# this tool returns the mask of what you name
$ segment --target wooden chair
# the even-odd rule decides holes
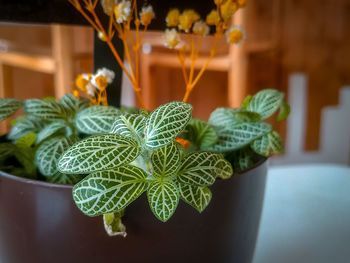
[[[81,28],[63,25],[54,24],[50,26],[51,40],[51,47],[23,47],[13,42],[2,40],[3,46],[0,52],[0,98],[15,96],[13,94],[11,79],[11,68],[21,68],[41,73],[53,75],[54,79],[54,94],[56,98],[61,98],[63,95],[72,91],[74,83],[74,63],[87,59],[92,60],[92,56],[86,52],[86,47],[80,47],[81,52],[77,53],[74,50],[73,39],[79,37],[85,37],[80,34],[86,34],[86,30],[81,30]],[[5,133],[7,129],[6,124],[0,125],[0,134]]]

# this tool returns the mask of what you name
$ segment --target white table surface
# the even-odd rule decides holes
[[[282,166],[269,168],[263,210],[253,263],[345,263],[350,262],[350,167],[327,164],[315,165]]]

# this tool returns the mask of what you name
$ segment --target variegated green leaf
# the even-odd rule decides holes
[[[270,89],[266,89],[259,92],[255,95],[254,95],[247,108],[247,110],[259,113],[262,117],[264,119],[265,119],[271,116],[280,106],[284,97],[283,93],[276,90]]]
[[[212,196],[211,190],[206,187],[197,186],[184,184],[179,184],[179,190],[181,199],[196,209],[201,213],[207,206],[211,200]]]
[[[62,173],[75,174],[84,174],[102,170],[111,169],[131,162],[137,158],[141,151],[140,147],[136,141],[130,138],[117,134],[106,134],[102,135],[94,135],[75,144],[62,155],[59,161],[59,169]]]
[[[230,153],[226,156],[227,159],[232,165],[234,173],[239,173],[247,169],[253,165],[255,163],[254,154],[250,147],[246,147],[241,149],[234,151]]]
[[[209,120],[209,124],[214,125],[212,126],[223,127],[232,126],[236,124],[237,124],[237,122],[235,118],[234,119],[231,113],[230,115],[230,108],[216,108],[211,114]]]
[[[77,112],[86,108],[89,107],[89,101],[83,98],[77,98],[75,97],[71,94],[65,94],[62,98],[61,97],[60,104],[64,106],[70,118],[74,118]]]
[[[169,180],[165,180],[159,181],[161,180],[153,181],[147,192],[148,201],[151,209],[155,216],[161,221],[165,222],[172,216],[176,209],[178,205],[179,199],[179,193],[177,185],[173,181]]]
[[[120,111],[116,108],[112,106],[93,106],[85,109],[79,112],[76,117],[75,122],[77,128],[81,133],[90,134],[97,134],[108,133],[111,129],[112,125],[120,114]]]
[[[282,104],[280,106],[279,112],[276,118],[276,121],[280,122],[281,121],[286,120],[290,113],[291,108],[290,110],[290,105],[288,103],[284,102],[282,102]]]
[[[19,100],[11,98],[1,98],[0,101],[0,121],[4,120],[12,115],[23,106],[23,102]]]
[[[64,105],[65,107],[70,109],[76,112],[78,112],[84,109],[89,107],[90,101],[88,98],[84,97],[75,98],[74,95],[70,94],[66,94],[60,101],[60,103]]]
[[[282,139],[279,134],[275,131],[273,131],[257,139],[251,143],[251,146],[254,151],[259,154],[263,156],[267,157],[271,154],[281,154],[283,151],[283,143]]]
[[[217,129],[219,135],[219,139],[217,143],[212,146],[206,149],[221,152],[227,152],[241,148],[249,144],[256,139],[266,134],[272,130],[272,126],[266,123],[258,122],[250,122],[246,123],[240,123],[235,125],[231,127],[225,127]]]
[[[145,144],[146,148],[150,150],[154,150],[162,147],[168,144],[175,139],[175,138],[180,132],[184,130],[191,118],[192,106],[186,103],[182,102],[177,102],[175,101],[162,105],[153,111],[149,116],[147,120],[145,138]]]
[[[46,178],[48,182],[60,184],[75,184],[79,182],[83,177],[80,175],[74,174],[76,175],[68,174],[63,174],[59,172],[58,171],[55,175]]]
[[[64,133],[67,127],[67,124],[63,122],[59,121],[55,121],[57,122],[53,122],[47,125],[37,134],[36,143],[38,144],[42,142],[44,140],[55,134],[59,134]]]
[[[69,148],[74,142],[73,138],[69,138],[64,136],[58,136],[47,140],[40,145],[36,152],[35,157],[35,162],[40,172],[45,176],[51,176],[55,175],[58,171],[57,165],[59,158],[63,152]]]
[[[228,127],[238,124],[236,123],[249,122],[256,122],[261,120],[261,115],[258,113],[246,110],[247,109],[225,108],[217,108],[211,115],[209,121],[210,124],[217,127]]]
[[[15,124],[12,128],[7,136],[8,139],[11,140],[16,140],[26,135],[27,133],[32,132],[36,133],[38,132],[44,127],[45,123],[45,122],[41,120],[37,120],[29,118],[26,118],[26,119],[22,121]]]
[[[121,134],[121,135],[133,138],[138,138],[139,142],[142,139],[144,132],[146,120],[146,117],[140,114],[132,114],[124,113],[123,115],[119,115],[116,119],[111,128],[110,133],[117,134]]]
[[[125,165],[111,170],[100,171],[90,175],[74,186],[73,191],[73,197],[76,204],[81,211],[87,215],[92,216],[100,215],[122,210],[123,209],[138,197],[147,189],[148,185],[146,180],[147,174],[141,169],[137,167],[129,165]]]
[[[226,169],[223,165],[223,157],[219,153],[211,152],[199,151],[201,152],[193,152],[187,155],[184,159],[180,169],[177,175],[177,178],[180,183],[202,186],[209,186],[214,183],[216,178],[219,173],[223,173],[222,169]]]
[[[61,98],[60,102],[69,112],[74,113],[78,110],[79,100],[79,99],[75,97],[71,94],[66,94]]]
[[[208,147],[216,143],[218,139],[218,136],[213,126],[202,120],[198,119],[191,119],[191,120],[186,128],[187,132],[185,136],[185,137],[199,147],[199,148]]]
[[[231,112],[232,116],[236,119],[236,121],[240,123],[245,122],[256,122],[261,120],[262,116],[258,113],[243,109],[231,109],[230,114]]]
[[[34,116],[38,118],[50,120],[65,119],[67,116],[67,112],[63,105],[62,105],[57,102],[49,100],[32,99],[25,101],[25,109],[24,107],[25,112]]]
[[[230,179],[233,174],[233,169],[231,164],[222,156],[221,156],[222,158],[216,163],[217,171],[217,177],[221,178],[222,179]]]
[[[170,176],[177,172],[178,169],[180,165],[181,157],[180,151],[178,147],[177,143],[173,142],[162,148],[158,149],[152,153],[151,160],[152,165],[154,170],[154,175],[157,176],[161,177]]]

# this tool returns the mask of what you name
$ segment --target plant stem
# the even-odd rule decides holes
[[[200,71],[192,82],[191,78],[188,84],[187,82],[186,89],[186,91],[183,100],[183,102],[187,102],[191,93],[193,89],[200,79],[207,68],[209,64],[213,58],[216,54],[216,51],[217,45],[222,36],[222,34],[220,33],[216,33],[215,36],[215,40],[212,48],[210,52],[210,55],[206,62],[203,66]],[[200,45],[198,45],[198,53],[199,51]]]
[[[189,83],[191,83],[193,78],[195,63],[195,49],[194,40],[194,36],[195,35],[191,34],[191,47],[190,45],[191,53],[191,64],[190,68]]]
[[[134,0],[135,18],[135,22],[137,34],[137,38],[135,47],[135,70],[134,70],[129,49],[127,42],[127,38],[129,35],[133,45],[134,43],[133,38],[130,31],[130,23],[131,17],[128,21],[128,27],[123,29],[128,32],[123,32],[122,28],[114,21],[113,12],[110,16],[109,24],[108,29],[108,35],[95,11],[98,0],[82,0],[85,5],[85,9],[88,10],[93,17],[93,19],[84,11],[79,2],[79,0],[68,0],[84,17],[93,27],[97,32],[101,32],[107,37],[106,42],[115,58],[123,71],[130,80],[131,81],[138,100],[141,106],[141,107],[145,109],[145,105],[142,98],[141,94],[141,90],[139,86],[139,76],[138,78],[139,64],[138,66],[139,61],[138,54],[140,46],[139,37],[139,25],[140,23],[137,16],[137,11],[136,0]],[[123,42],[126,57],[130,65],[131,73],[127,70],[121,58],[115,48],[112,42],[113,34],[112,26],[114,26],[117,31],[119,36]],[[106,103],[106,99],[103,97],[105,93],[104,94],[99,94],[98,102]],[[95,98],[93,103],[98,101]],[[102,95],[102,99],[100,96]]]
[[[181,53],[179,52],[182,52],[178,50],[177,53],[177,55],[181,65],[182,72],[186,86],[187,88],[188,80],[185,64],[185,61]]]

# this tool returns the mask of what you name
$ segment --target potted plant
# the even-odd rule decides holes
[[[104,68],[93,74],[81,74],[76,81],[77,90],[58,101],[54,98],[32,99],[23,102],[16,99],[0,99],[0,120],[7,118],[24,106],[24,114],[11,121],[13,126],[7,137],[7,141],[0,144],[0,205],[0,259],[5,262],[97,262],[105,260],[123,262],[249,262],[252,258],[261,209],[266,171],[266,156],[283,151],[282,139],[269,123],[262,122],[279,110],[276,120],[281,121],[288,117],[289,107],[283,100],[283,93],[273,90],[265,90],[246,98],[239,109],[218,108],[211,115],[208,122],[191,117],[192,107],[186,101],[205,68],[195,77],[192,67],[188,75],[184,72],[186,91],[183,101],[175,101],[162,105],[150,112],[144,109],[137,76],[137,59],[135,55],[134,71],[129,76],[133,81],[135,91],[139,98],[141,109],[123,107],[119,108],[107,105],[107,88],[114,78],[114,73]],[[110,43],[115,31],[123,38],[129,36],[132,17],[141,40],[139,25],[147,26],[155,15],[149,6],[144,7],[138,17],[136,2],[122,1],[102,1],[103,9],[110,18],[108,30],[103,28],[94,10],[98,1],[84,1],[84,7],[76,0],[71,3],[89,20],[100,34],[100,38],[113,48]],[[174,27],[177,19],[179,28],[184,31],[207,32],[206,24],[195,24],[199,19],[194,11],[185,10],[181,15],[171,9],[167,18],[168,26]],[[210,14],[219,36],[222,37],[233,7],[243,7],[242,1],[229,1],[215,1],[219,12]],[[180,60],[182,64],[185,54],[176,31],[165,33],[165,41],[173,48],[179,47]],[[227,33],[228,42],[238,43],[243,37],[241,29],[234,28]],[[193,49],[191,59],[195,60],[197,50]],[[136,55],[141,42],[136,42]],[[206,34],[200,33],[198,42]],[[125,237],[108,237],[115,235]]]

